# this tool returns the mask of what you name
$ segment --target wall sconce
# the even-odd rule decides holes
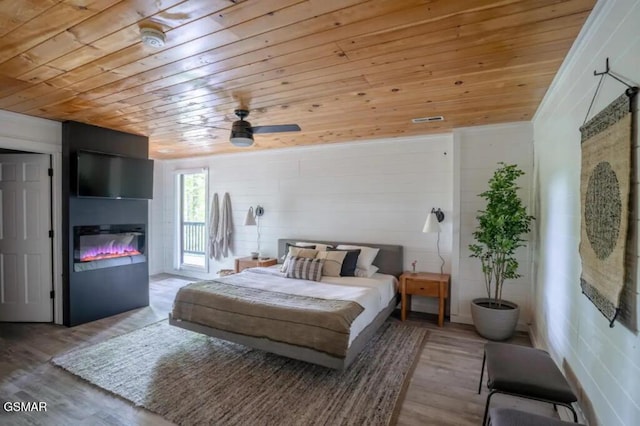
[[[260,219],[264,214],[264,208],[259,205],[256,208],[250,207],[245,218],[244,225],[247,226],[257,226],[257,251],[251,253],[251,258],[258,259],[260,256]]]
[[[444,214],[440,208],[436,209],[432,208],[431,212],[428,215],[427,219],[423,228],[423,233],[427,233],[440,232],[440,227],[439,223],[444,220]]]
[[[437,250],[438,256],[441,260],[440,272],[442,275],[445,261],[443,257],[440,254],[439,244],[440,236],[440,230],[441,232],[440,224],[444,219],[445,215],[440,208],[432,208],[427,217],[425,224],[423,228],[423,233],[437,233]]]

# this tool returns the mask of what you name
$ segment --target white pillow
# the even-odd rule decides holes
[[[303,242],[296,242],[295,245],[300,247],[315,246],[315,249],[319,251],[319,252],[323,251],[327,251],[328,248],[333,248],[333,246],[319,243]]]
[[[360,249],[361,251],[358,257],[357,263],[356,267],[364,270],[369,269],[378,253],[380,249],[365,246],[347,245],[338,245],[336,249],[352,250],[356,249]]]
[[[371,278],[379,269],[376,265],[371,265],[368,269],[364,269],[356,268],[355,272],[355,276],[358,277]]]

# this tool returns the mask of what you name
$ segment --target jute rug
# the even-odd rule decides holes
[[[87,348],[82,348],[53,359],[52,363],[98,386],[181,425],[209,424],[214,425],[312,425],[321,424],[386,425],[393,421],[395,407],[406,386],[427,335],[427,330],[389,319],[381,328],[350,367],[342,372],[271,354],[170,326],[166,320]]]

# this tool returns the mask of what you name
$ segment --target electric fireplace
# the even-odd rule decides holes
[[[125,225],[106,225],[74,226],[74,271],[78,272],[95,269],[119,266],[128,264],[146,262],[145,247],[145,225],[137,224],[129,224]]]

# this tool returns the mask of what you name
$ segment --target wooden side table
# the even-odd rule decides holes
[[[412,295],[416,295],[439,298],[438,326],[443,327],[445,308],[445,299],[448,298],[450,275],[446,274],[423,272],[411,273],[413,272],[404,272],[400,277],[401,305],[401,321],[406,320],[407,312],[411,310],[411,299]]]
[[[266,258],[254,259],[250,257],[245,257],[241,258],[235,258],[235,271],[236,273],[240,272],[245,269],[255,267],[266,267],[271,266],[277,264],[277,259],[273,258]]]

